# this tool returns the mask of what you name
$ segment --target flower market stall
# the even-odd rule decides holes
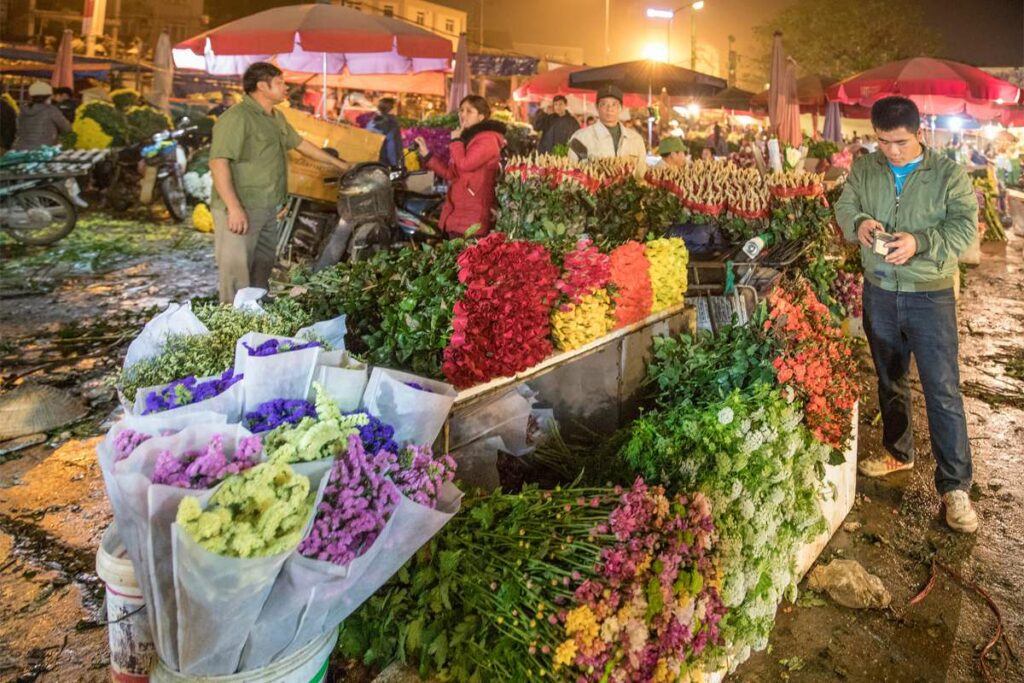
[[[754,170],[701,162],[679,172],[656,167],[640,178],[631,163],[534,156],[510,160],[500,186],[498,231],[476,241],[455,240],[386,252],[317,272],[296,271],[266,299],[244,291],[235,305],[174,305],[151,322],[130,348],[119,386],[127,415],[112,428],[99,453],[120,536],[139,578],[161,670],[188,676],[260,672],[339,638],[340,654],[381,668],[397,659],[426,674],[459,681],[586,680],[687,680],[698,671],[723,671],[765,646],[775,613],[852,505],[857,413],[851,342],[840,326],[849,289],[831,252],[831,217],[817,176],[791,173],[762,177]],[[789,266],[778,270],[751,259],[746,284],[724,278],[718,295],[750,291],[744,317],[698,332],[694,260],[701,231],[714,230],[730,255],[753,237],[799,248]]]

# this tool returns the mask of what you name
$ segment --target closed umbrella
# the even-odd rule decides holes
[[[170,35],[166,32],[161,32],[154,51],[153,65],[154,69],[153,76],[153,86],[150,101],[155,107],[169,114],[170,110],[170,99],[173,87],[174,68],[171,53],[171,46]]]
[[[459,39],[451,85],[448,95],[448,112],[457,112],[461,101],[469,94],[470,86],[470,71],[466,33],[462,33]]]
[[[786,69],[780,108],[777,112],[779,116],[778,136],[781,142],[785,142],[794,147],[800,147],[802,143],[802,138],[800,122],[800,107],[798,99],[796,81],[796,65],[790,59]]]
[[[73,55],[72,43],[73,41],[73,33],[70,29],[66,29],[63,34],[57,53],[51,79],[51,86],[55,88],[62,87],[73,88],[74,78]]]
[[[842,143],[841,116],[840,104],[837,102],[829,102],[826,108],[823,136],[824,139],[837,143]]]
[[[783,49],[781,32],[776,31],[773,36],[768,103],[769,118],[772,128],[778,129],[780,122],[780,116],[784,94],[783,88],[786,75],[786,61]]]

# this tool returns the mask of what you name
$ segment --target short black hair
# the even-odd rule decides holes
[[[391,97],[384,97],[379,100],[377,108],[379,112],[386,115],[392,111],[396,105],[396,99]]]
[[[880,99],[871,107],[871,123],[876,130],[883,132],[888,132],[903,127],[910,133],[917,133],[920,128],[921,119],[919,110],[916,104],[908,98],[899,96],[891,96]]]
[[[563,95],[557,95],[553,98],[553,102],[559,102],[559,101],[567,104],[567,98]]]
[[[257,90],[258,83],[263,82],[269,83],[275,78],[282,75],[283,72],[275,65],[265,62],[256,62],[249,66],[244,73],[242,81],[243,85],[243,89],[246,94],[251,94]]]
[[[66,95],[69,97],[73,97],[74,93],[72,89],[68,87],[58,87],[54,88],[53,95]]]
[[[490,107],[486,99],[479,95],[469,95],[460,100],[460,109],[463,104],[468,104],[485,118],[489,118],[491,112]]]

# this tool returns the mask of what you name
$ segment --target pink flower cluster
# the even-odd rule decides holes
[[[606,254],[601,253],[590,239],[579,240],[574,249],[565,254],[563,262],[563,273],[556,285],[559,291],[575,304],[579,304],[584,297],[607,286],[611,275],[610,257]]]
[[[394,482],[405,495],[415,502],[426,507],[435,508],[444,483],[454,481],[456,466],[455,460],[449,455],[435,457],[430,446],[426,445],[422,446],[411,445],[402,450],[398,460],[398,469],[393,478]]]
[[[831,293],[845,310],[849,316],[856,318],[862,317],[863,307],[863,275],[858,273],[852,273],[840,270],[831,286]]]
[[[229,460],[224,450],[223,435],[217,433],[203,449],[187,451],[178,457],[168,450],[159,453],[152,479],[152,483],[196,490],[211,488],[230,475],[237,474],[256,465],[263,446],[257,436],[245,437],[239,441],[233,457]]]
[[[117,435],[114,440],[114,451],[115,463],[125,459],[142,443],[151,438],[148,434],[142,433],[129,429],[123,429]]]

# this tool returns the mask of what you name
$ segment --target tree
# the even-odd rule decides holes
[[[770,68],[772,35],[776,31],[782,31],[787,55],[795,59],[802,71],[840,78],[893,61],[918,56],[936,56],[942,46],[938,34],[924,25],[924,12],[917,0],[862,0],[856,3],[845,0],[798,0],[781,11],[769,23],[754,28],[763,48],[765,74]]]

